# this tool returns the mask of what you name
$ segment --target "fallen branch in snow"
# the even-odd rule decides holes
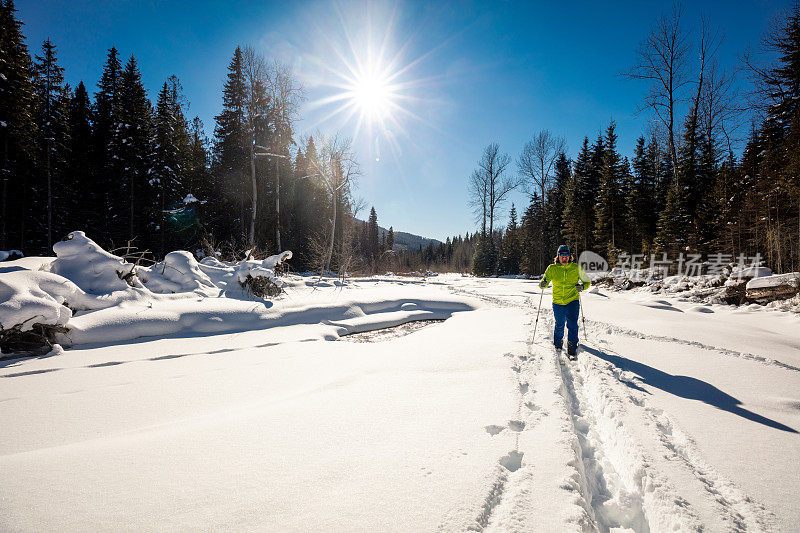
[[[240,283],[242,289],[259,298],[273,297],[278,295],[282,292],[282,288],[272,281],[269,277],[263,276],[258,276],[254,277],[248,273],[244,281]]]
[[[25,323],[15,325],[8,329],[0,329],[0,355],[0,359],[8,358],[8,354],[13,354],[14,357],[21,355],[41,355],[50,351],[55,343],[55,337],[57,333],[67,333],[69,330],[65,325],[34,323],[30,329],[24,330]]]

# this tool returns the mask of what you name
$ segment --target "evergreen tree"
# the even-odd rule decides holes
[[[374,207],[372,207],[368,219],[366,231],[366,243],[365,250],[368,261],[374,266],[376,263],[379,256],[378,228],[377,217]]]
[[[70,133],[68,151],[69,155],[64,174],[64,189],[68,191],[66,203],[62,205],[65,217],[65,233],[81,228],[91,232],[100,225],[98,215],[102,214],[103,198],[98,193],[94,166],[92,117],[91,102],[84,83],[79,82],[69,106],[68,129]]]
[[[795,2],[774,25],[764,39],[766,51],[778,57],[771,67],[765,69],[755,68],[754,72],[763,96],[762,108],[767,117],[760,127],[758,160],[755,174],[751,176],[755,181],[746,202],[756,215],[751,242],[761,250],[765,251],[768,264],[778,272],[800,268],[800,186],[796,172],[797,129],[795,123],[800,117],[800,3]]]
[[[590,249],[593,241],[592,237],[594,212],[591,180],[590,175],[590,161],[591,155],[588,138],[585,137],[571,176],[564,186],[563,196],[564,200],[564,207],[562,221],[562,235],[571,248]]]
[[[778,55],[778,60],[771,68],[755,72],[763,85],[763,94],[765,98],[763,105],[769,112],[765,125],[765,134],[769,137],[776,136],[779,140],[789,133],[795,118],[800,115],[797,110],[800,105],[800,3],[795,2],[786,12],[773,29],[765,38],[765,44],[768,51]]]
[[[132,55],[126,63],[120,80],[119,126],[114,133],[114,142],[119,148],[121,173],[113,208],[125,215],[119,218],[119,225],[112,234],[120,244],[129,239],[135,239],[139,248],[148,248],[154,244],[155,239],[150,237],[152,230],[159,231],[160,227],[157,222],[153,222],[153,206],[157,209],[160,204],[157,193],[158,182],[152,176],[153,165],[152,132],[152,107],[147,97],[136,60]]]
[[[656,249],[674,256],[686,248],[688,243],[688,229],[691,223],[686,206],[687,202],[685,189],[673,186],[668,190],[666,206],[660,214],[657,226],[657,234],[655,242]]]
[[[313,137],[308,137],[304,149],[299,149],[295,161],[295,176],[294,197],[292,201],[294,216],[291,228],[293,239],[292,249],[298,251],[298,264],[300,268],[307,269],[314,268],[315,252],[316,243],[322,238],[321,231],[328,224],[327,195],[322,183],[322,179],[317,170],[320,166],[319,155]]]
[[[393,250],[394,248],[394,233],[393,228],[391,225],[390,227],[387,234],[386,245],[386,249],[389,250]]]
[[[96,223],[97,239],[107,245],[112,237],[111,229],[125,223],[119,200],[119,186],[118,179],[121,174],[121,147],[119,143],[118,131],[121,127],[119,113],[121,94],[121,78],[122,68],[117,49],[112,46],[108,53],[101,78],[98,84],[98,90],[95,94],[94,117],[94,133],[95,143],[93,151],[95,162],[94,166],[98,178],[96,182],[98,194],[102,199],[102,209],[96,211]]]
[[[498,273],[514,275],[520,274],[522,251],[517,220],[517,213],[514,204],[512,204],[509,223],[504,234],[500,249]]]
[[[686,227],[684,231],[688,231],[689,235],[687,243],[695,251],[698,247],[698,237],[699,225],[697,221],[697,212],[704,193],[707,192],[702,171],[700,150],[702,141],[702,137],[698,122],[698,109],[694,105],[687,116],[684,127],[683,141],[678,152],[678,162],[677,183],[672,186],[682,188],[683,201],[669,207],[673,209],[685,209],[686,213],[678,212],[678,216],[682,219],[690,220],[691,225]],[[672,198],[678,198],[674,194]]]
[[[739,181],[739,170],[731,152],[726,160],[722,163],[716,176],[713,190],[710,198],[709,209],[710,218],[709,225],[714,236],[712,244],[716,250],[733,255],[738,251],[742,250],[740,229],[738,225],[737,210],[742,205],[741,190],[737,185]]]
[[[631,192],[639,188],[638,181],[631,169],[631,164],[627,157],[623,157],[620,169],[618,204],[619,213],[618,218],[619,225],[617,250],[630,252],[634,249],[637,230],[636,229],[637,221],[629,219],[628,212],[627,199],[634,194]]]
[[[708,251],[711,243],[714,239],[715,227],[715,210],[716,204],[714,198],[715,189],[718,178],[722,171],[720,167],[720,156],[717,145],[712,138],[703,133],[700,137],[699,160],[694,205],[694,220],[696,235],[697,249],[702,252]]]
[[[565,228],[563,216],[564,216],[566,200],[566,193],[571,176],[571,161],[567,158],[565,153],[561,152],[557,157],[554,166],[554,172],[553,181],[547,192],[547,198],[545,203],[546,223],[546,247],[556,249],[563,241],[563,233]]]
[[[662,162],[669,159],[666,155],[662,155],[655,137],[650,139],[639,161],[634,163],[634,170],[641,193],[639,199],[638,217],[639,222],[638,226],[642,244],[642,252],[651,252],[654,247],[658,214],[663,208],[665,201],[662,195],[666,193],[662,189],[660,176],[671,176],[671,171],[665,169]]]
[[[151,221],[157,221],[158,227],[156,231],[158,237],[157,248],[159,257],[167,252],[167,208],[175,208],[174,204],[180,199],[180,191],[184,174],[184,153],[180,145],[182,136],[185,137],[185,121],[177,99],[177,93],[165,82],[158,94],[153,124],[154,134],[154,156],[153,167],[150,179],[157,201],[155,205],[157,209],[151,212],[154,217]],[[179,229],[173,226],[170,230]]]
[[[638,253],[647,248],[648,232],[645,209],[647,192],[646,188],[653,173],[651,162],[647,157],[646,150],[646,141],[644,136],[640,136],[637,141],[632,162],[632,170],[626,190],[626,196],[624,200],[625,221],[628,228],[630,241],[628,250],[630,254]]]
[[[472,264],[471,269],[473,274],[477,276],[484,277],[493,275],[496,271],[497,265],[497,252],[494,241],[491,235],[480,233],[474,255],[472,259]]]
[[[599,193],[601,188],[603,167],[606,155],[606,148],[604,136],[601,132],[592,146],[587,168],[587,180],[586,187],[588,192],[596,197]],[[589,227],[594,227],[594,223]]]
[[[245,106],[246,94],[242,50],[237,46],[228,68],[228,74],[223,90],[222,112],[216,118],[215,135],[212,166],[217,185],[223,192],[223,200],[216,208],[219,214],[216,218],[220,221],[222,227],[218,228],[224,239],[243,239],[247,220],[245,200],[245,180],[248,173],[248,144],[245,126]]]
[[[554,251],[546,248],[543,230],[544,226],[545,214],[537,194],[532,194],[528,208],[522,218],[520,227],[521,235],[521,269],[523,274],[533,277],[541,274],[552,260],[552,255]]]
[[[0,249],[17,248],[26,252],[30,230],[26,223],[29,219],[31,198],[31,182],[34,177],[36,159],[34,107],[35,96],[32,82],[33,67],[21,29],[22,23],[16,19],[16,11],[13,0],[0,0],[0,62],[3,74],[0,79],[0,174]]]
[[[221,200],[212,180],[209,167],[208,139],[205,135],[203,124],[199,117],[195,117],[191,124],[189,134],[189,143],[185,168],[184,191],[199,201],[186,205],[184,218],[185,238],[191,245],[196,245],[204,231],[213,231],[214,223],[206,215],[212,210],[208,208]]]
[[[59,235],[65,231],[66,224],[62,217],[65,208],[61,203],[64,195],[67,191],[64,186],[64,173],[67,159],[68,137],[68,107],[70,98],[69,89],[64,83],[63,68],[58,65],[55,45],[48,39],[43,43],[41,55],[36,56],[34,66],[34,89],[36,94],[37,150],[41,168],[34,186],[34,204],[31,206],[36,213],[44,213],[44,217],[36,216],[34,220],[38,219],[37,233],[43,237],[41,249],[47,253],[52,249],[54,231]]]
[[[616,150],[617,136],[615,132],[615,124],[613,120],[607,128],[603,144],[604,148],[600,176],[600,190],[595,209],[596,214],[595,235],[597,246],[605,250],[608,255],[607,260],[612,264],[618,253],[622,243],[620,230],[623,216],[621,186],[623,167],[620,155]]]

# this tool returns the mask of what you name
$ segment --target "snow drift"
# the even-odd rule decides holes
[[[13,350],[14,343],[5,342],[7,335],[37,329],[48,332],[40,336],[40,345],[64,344],[113,343],[151,336],[177,335],[192,336],[300,325],[322,324],[320,338],[332,340],[346,334],[399,325],[410,321],[447,319],[455,312],[475,309],[460,297],[444,293],[436,300],[421,298],[415,288],[403,288],[392,295],[368,290],[349,300],[316,291],[321,286],[302,276],[280,276],[275,273],[293,254],[289,250],[262,260],[248,259],[237,262],[222,262],[210,256],[199,262],[188,251],[177,251],[167,254],[162,262],[149,266],[135,264],[104,250],[79,230],[54,246],[57,257],[51,261],[45,258],[6,262],[0,269],[0,302],[0,348],[5,354]],[[294,293],[278,299],[263,299],[263,295],[275,296],[286,288]]]
[[[289,250],[261,261],[248,260],[228,265],[213,265],[215,281],[205,273],[192,254],[185,251],[175,251],[167,254],[163,261],[150,266],[143,266],[130,262],[103,249],[82,231],[75,231],[52,247],[57,257],[51,260],[32,261],[30,257],[22,260],[4,262],[0,270],[3,274],[0,284],[0,349],[8,351],[8,340],[16,333],[28,332],[37,327],[71,326],[70,322],[76,315],[117,307],[116,321],[130,325],[130,320],[119,320],[124,308],[151,308],[159,303],[211,296],[225,296],[242,299],[248,295],[242,288],[246,280],[265,280],[280,291],[284,281],[275,276],[275,269],[292,255]],[[105,340],[116,340],[133,337],[118,330],[116,335],[107,336]],[[44,335],[42,342],[53,342],[51,335]],[[231,286],[228,282],[235,278],[239,283]],[[138,336],[147,335],[146,331],[138,330]],[[163,328],[156,328],[156,334]]]

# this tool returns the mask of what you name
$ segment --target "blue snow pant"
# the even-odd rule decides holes
[[[577,299],[563,305],[553,303],[553,311],[555,319],[554,340],[554,345],[561,346],[563,339],[565,321],[568,329],[568,340],[577,346],[578,340],[578,321],[580,305]]]

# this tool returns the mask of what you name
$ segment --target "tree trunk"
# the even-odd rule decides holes
[[[134,188],[133,190],[134,182],[134,176],[132,170],[129,177],[129,189],[130,203],[129,207],[130,211],[129,220],[129,232],[128,239],[134,239]]]
[[[254,238],[255,228],[255,224],[257,213],[257,186],[255,168],[255,160],[254,147],[252,142],[250,142],[250,160],[251,174],[252,196],[252,201],[251,216],[248,241],[251,248],[254,246],[255,242]]]
[[[670,71],[669,80],[669,127],[668,136],[670,155],[672,162],[672,166],[673,182],[675,186],[677,186],[678,180],[678,166],[676,149],[674,136],[674,109],[673,80],[673,73]]]
[[[333,214],[331,228],[331,232],[327,256],[323,266],[323,272],[321,272],[320,277],[322,277],[322,275],[326,269],[329,270],[332,257],[334,242],[336,221],[337,215],[337,195],[336,190],[333,195]]]
[[[47,233],[48,251],[52,249],[53,242],[52,241],[52,186],[51,173],[50,150],[50,141],[48,138],[47,145],[46,165],[47,173]]]
[[[163,258],[166,252],[165,248],[165,226],[166,222],[165,213],[165,198],[166,188],[164,182],[165,181],[162,177],[160,185],[161,190],[160,193],[160,222],[159,226],[160,234],[160,256]]]
[[[280,162],[278,162],[276,168],[276,239],[277,253],[281,253],[282,249],[281,241],[280,224],[281,220],[280,207]]]
[[[2,191],[2,207],[0,211],[0,248],[4,249],[8,248],[7,243],[7,229],[6,225],[7,215],[8,178],[9,172],[8,167],[8,136],[7,131],[4,135],[3,158],[3,164],[1,169],[3,186]]]

